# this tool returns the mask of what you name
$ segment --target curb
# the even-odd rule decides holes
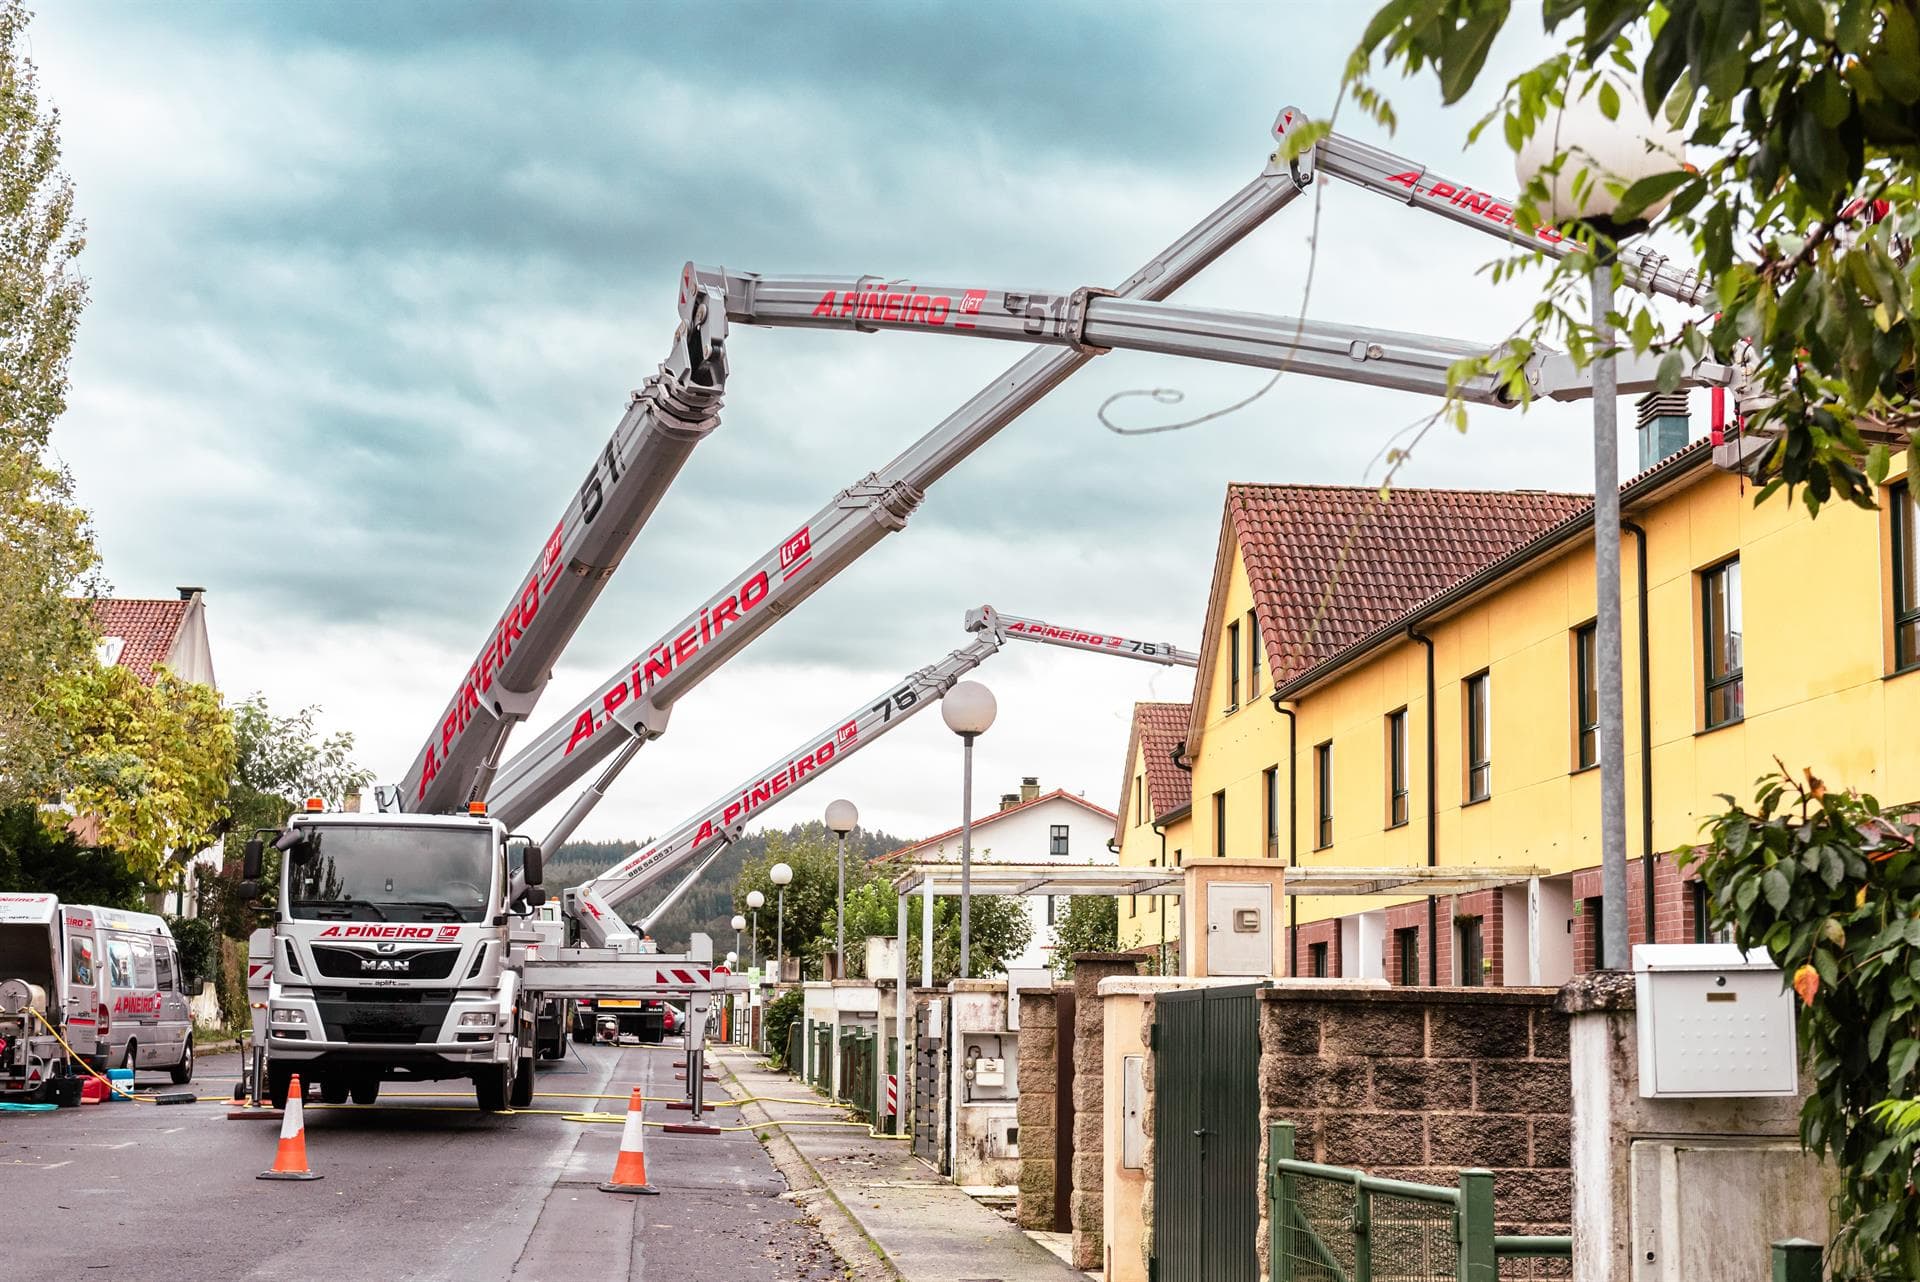
[[[864,1229],[819,1170],[792,1141],[763,1105],[756,1102],[739,1105],[741,1120],[751,1126],[777,1169],[787,1181],[795,1204],[814,1215],[824,1236],[852,1277],[861,1282],[908,1282],[878,1242]],[[725,1075],[727,1085],[748,1094],[729,1063],[714,1057]],[[831,1222],[815,1209],[820,1201],[830,1202],[836,1213]],[[857,1249],[848,1250],[857,1243],[864,1246],[869,1254],[862,1256]]]

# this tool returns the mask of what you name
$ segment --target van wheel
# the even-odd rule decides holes
[[[505,1110],[513,1071],[513,1065],[500,1066],[483,1068],[474,1078],[477,1106],[482,1112],[500,1112]]]
[[[137,1077],[137,1040],[130,1039],[126,1045],[123,1056],[121,1067],[130,1070],[134,1070]]]
[[[362,1076],[352,1079],[350,1086],[351,1098],[355,1105],[373,1105],[377,1100],[381,1084],[380,1078],[369,1076]]]
[[[185,1085],[192,1081],[194,1069],[194,1051],[192,1038],[190,1034],[184,1043],[180,1061],[169,1070],[172,1083]]]

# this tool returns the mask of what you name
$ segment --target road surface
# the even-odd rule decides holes
[[[258,1279],[437,1279],[581,1282],[725,1278],[731,1281],[840,1278],[838,1261],[812,1224],[782,1195],[786,1185],[750,1131],[698,1137],[647,1131],[647,1165],[658,1198],[623,1197],[597,1190],[613,1171],[621,1126],[565,1120],[559,1113],[584,1109],[619,1114],[632,1085],[664,1101],[685,1094],[672,1066],[679,1047],[573,1047],[565,1060],[541,1067],[535,1112],[491,1116],[477,1111],[465,1082],[387,1084],[377,1105],[306,1108],[310,1166],[326,1178],[309,1182],[258,1181],[273,1160],[278,1123],[228,1120],[220,1102],[168,1107],[124,1102],[37,1115],[0,1115],[1,1273],[16,1278]],[[192,1089],[224,1102],[237,1072],[236,1056],[206,1056]],[[686,1121],[660,1101],[646,1106],[648,1120]],[[708,1120],[730,1126],[736,1110],[721,1107]],[[141,1089],[165,1087],[164,1075],[141,1081]]]

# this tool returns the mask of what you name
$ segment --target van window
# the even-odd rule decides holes
[[[156,987],[163,992],[176,991],[174,955],[172,948],[161,942],[154,950],[154,960]]]
[[[134,965],[132,948],[129,940],[115,937],[107,941],[110,986],[119,989],[129,989],[134,987]]]
[[[155,989],[154,949],[152,939],[137,935],[132,941],[135,966],[135,979],[137,987],[144,990]]]
[[[72,982],[77,985],[91,987],[94,983],[94,964],[93,941],[90,937],[76,935],[70,938],[71,972]]]

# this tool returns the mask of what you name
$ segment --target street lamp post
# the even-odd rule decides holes
[[[777,888],[776,947],[775,956],[775,983],[779,983],[783,977],[784,963],[784,889],[792,881],[793,869],[783,861],[773,865],[769,871],[769,879]]]
[[[971,814],[972,764],[974,739],[991,727],[997,711],[997,704],[990,690],[978,681],[963,681],[954,685],[942,699],[942,715],[949,729],[961,736],[963,743],[963,768],[960,939],[960,978],[970,978]]]
[[[758,969],[758,955],[757,912],[764,904],[764,894],[758,890],[748,892],[746,900],[751,916],[751,924],[749,932],[750,954],[750,969]]]
[[[858,814],[854,803],[845,799],[838,799],[829,804],[825,813],[826,826],[838,837],[836,917],[836,978],[845,978],[845,858],[846,838],[857,824]]]
[[[736,934],[736,944],[733,956],[737,959],[741,946],[741,936],[747,925],[747,921],[744,915],[736,914],[732,918],[730,923]]]
[[[1642,211],[1631,223],[1615,219],[1620,193],[1637,181],[1682,167],[1683,138],[1679,131],[1654,120],[1629,83],[1616,83],[1618,106],[1610,119],[1596,94],[1571,100],[1541,123],[1516,158],[1516,173],[1523,184],[1544,176],[1549,189],[1541,215],[1552,222],[1581,221],[1592,231],[1595,261],[1590,284],[1595,357],[1593,362],[1594,538],[1596,593],[1595,646],[1601,813],[1602,911],[1601,952],[1608,969],[1630,969],[1626,856],[1623,665],[1617,375],[1610,315],[1617,243],[1643,230],[1658,207]],[[1545,172],[1558,158],[1559,170]]]

